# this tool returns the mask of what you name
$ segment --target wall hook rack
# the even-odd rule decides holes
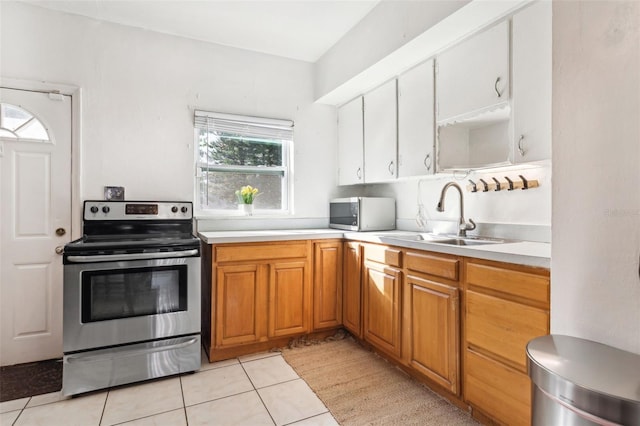
[[[518,175],[518,179],[512,179],[506,176],[504,176],[505,181],[502,181],[495,177],[491,177],[492,182],[488,182],[481,178],[478,183],[470,179],[468,180],[471,183],[466,187],[469,192],[478,192],[499,191],[503,190],[512,191],[518,189],[526,190],[529,189],[539,187],[539,183],[538,180],[528,180],[522,175]]]

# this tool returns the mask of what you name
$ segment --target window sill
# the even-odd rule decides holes
[[[289,211],[283,211],[271,212],[263,210],[255,210],[252,215],[246,215],[243,211],[237,210],[239,211],[198,211],[194,212],[194,219],[198,220],[205,219],[231,219],[235,220],[240,219],[245,219],[249,220],[254,219],[267,218],[271,219],[276,218],[291,218],[294,214]]]

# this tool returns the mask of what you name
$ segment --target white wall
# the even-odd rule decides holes
[[[466,219],[472,218],[476,223],[508,225],[540,230],[541,235],[527,234],[526,238],[543,241],[549,241],[548,229],[551,222],[551,172],[549,164],[521,169],[514,169],[507,171],[472,172],[469,176],[459,175],[440,175],[423,179],[420,185],[420,199],[424,206],[427,220],[427,230],[435,230],[443,232],[453,232],[455,229],[447,229],[447,223],[439,223],[447,220],[455,228],[459,217],[459,196],[456,190],[449,189],[445,197],[445,212],[438,212],[436,208],[443,186],[450,181],[458,183],[463,188],[465,215]],[[409,179],[394,183],[367,185],[367,195],[390,196],[397,199],[397,219],[402,228],[419,230],[415,221],[418,210],[418,179]],[[539,180],[540,187],[527,190],[473,193],[467,190],[468,179],[473,179],[476,183],[480,177],[490,183],[493,176],[504,182],[506,176],[515,181],[520,173],[529,180]],[[518,238],[520,234],[509,233],[500,236]]]
[[[553,87],[553,177],[551,327],[552,333],[572,335],[598,341],[640,354],[640,281],[639,277],[640,239],[640,25],[640,3],[633,1],[604,1],[570,2],[553,2]]]
[[[98,22],[82,17],[55,12],[21,3],[2,2],[0,76],[10,78],[63,83],[82,87],[82,199],[102,198],[104,185],[125,185],[127,199],[168,199],[191,200],[193,196],[193,108],[222,112],[290,119],[295,121],[295,165],[294,196],[296,217],[327,217],[328,199],[339,194],[336,188],[336,115],[334,107],[313,104],[313,64],[209,44],[123,26]]]

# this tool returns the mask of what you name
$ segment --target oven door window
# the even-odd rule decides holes
[[[94,271],[85,271],[82,275],[82,322],[84,323],[141,316],[183,311],[187,311],[187,265],[175,265],[166,267],[152,267]]]

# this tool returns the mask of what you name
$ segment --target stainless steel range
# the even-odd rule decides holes
[[[63,377],[63,395],[70,395],[163,376],[198,370],[200,366],[200,334],[201,328],[200,297],[200,240],[192,234],[192,202],[85,201],[83,215],[83,237],[66,245],[64,250]]]

